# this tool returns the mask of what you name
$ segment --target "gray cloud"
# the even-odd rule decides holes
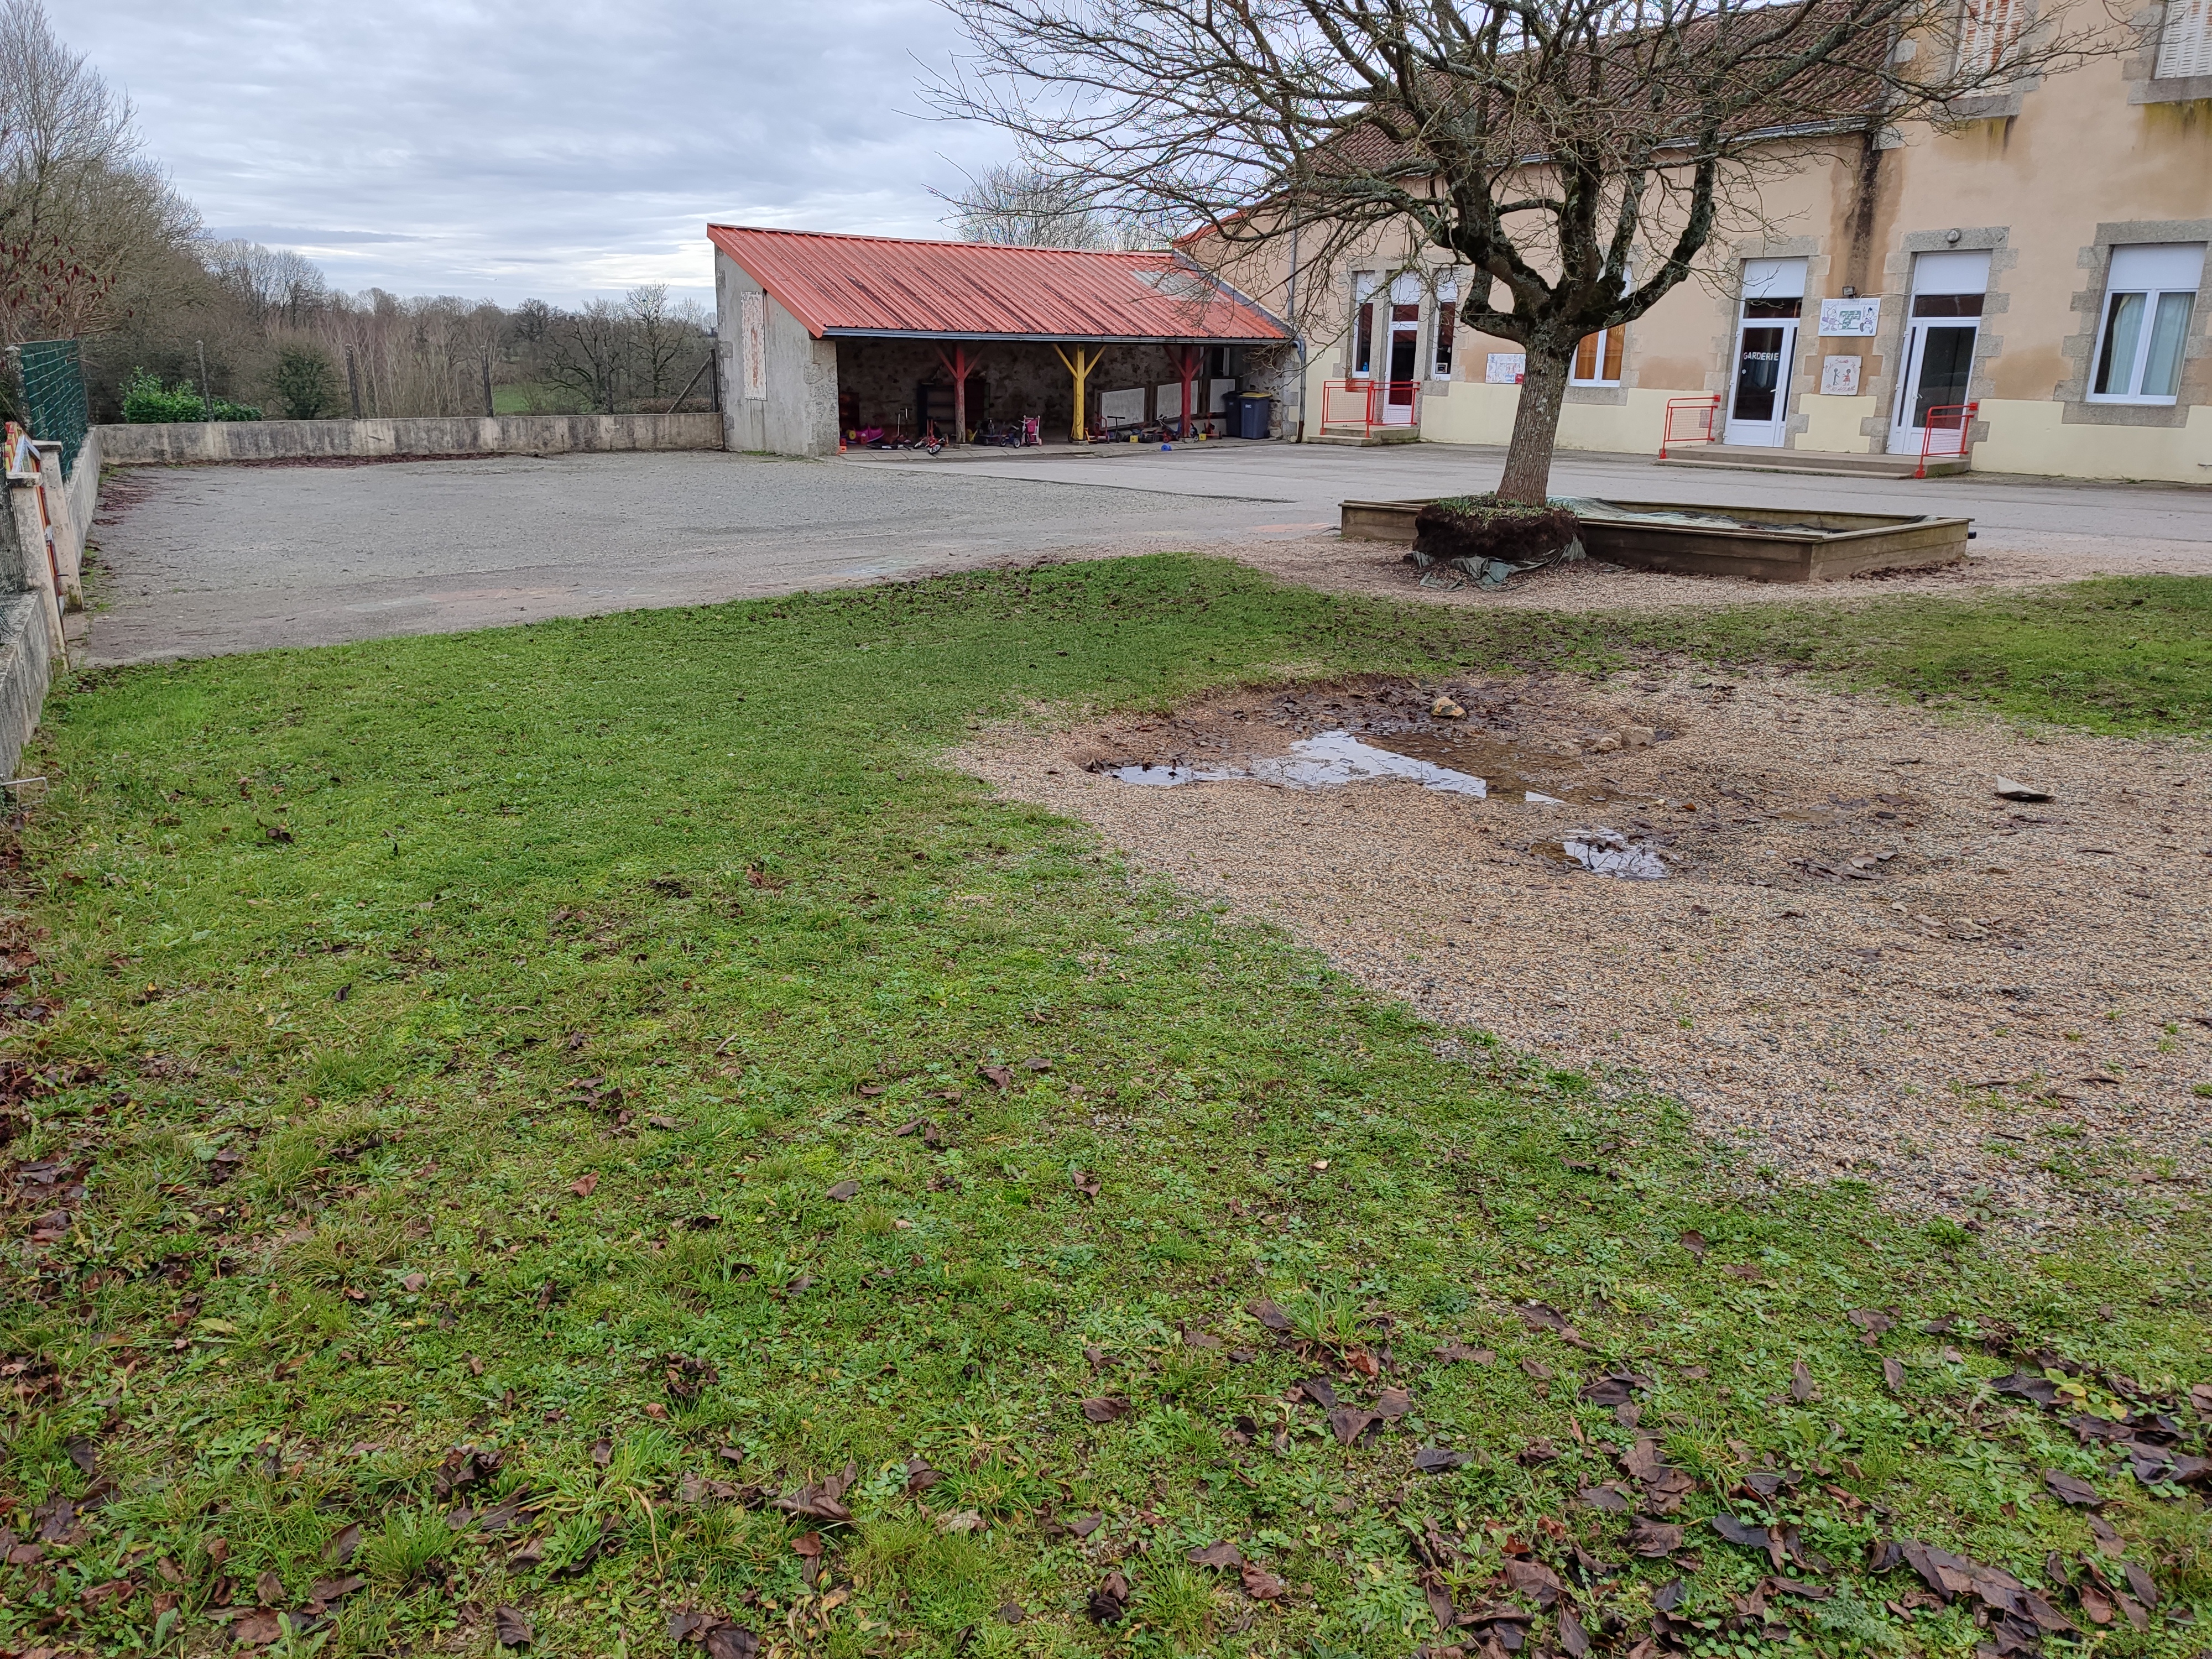
[[[706,297],[712,280],[703,226],[708,219],[891,234],[942,235],[943,204],[927,193],[1005,152],[998,136],[918,118],[917,60],[941,64],[957,40],[944,13],[929,0],[850,0],[813,5],[745,0],[714,7],[647,0],[620,5],[540,0],[107,0],[54,11],[57,29],[134,98],[150,145],[216,232],[301,248],[344,287],[563,301],[655,280]]]

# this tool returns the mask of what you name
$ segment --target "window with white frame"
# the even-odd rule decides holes
[[[1431,360],[1432,378],[1446,381],[1452,378],[1457,320],[1457,286],[1455,281],[1446,280],[1437,288],[1434,319],[1435,334]]]
[[[1354,274],[1354,321],[1352,372],[1352,377],[1371,376],[1374,338],[1374,297],[1378,283],[1376,275],[1370,270]]]
[[[1988,76],[1999,68],[2014,46],[2027,16],[2028,0],[1963,0],[1960,21],[1957,68],[1963,76]]]
[[[2113,248],[2089,396],[2092,400],[2171,405],[2177,399],[2189,326],[2205,264],[2205,243],[2124,246]]]
[[[1616,386],[1621,381],[1626,331],[1625,325],[1604,329],[1585,337],[1578,343],[1570,371],[1570,384],[1593,386]]]
[[[2212,76],[2212,0],[2167,0],[2154,74],[2158,79]]]

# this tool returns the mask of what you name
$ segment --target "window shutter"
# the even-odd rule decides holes
[[[2157,79],[2212,76],[2212,0],[2168,0],[2154,73]]]
[[[2022,0],[1965,0],[1962,7],[1958,64],[1962,74],[1988,74],[1999,65],[2017,33]],[[2204,4],[2206,0],[2182,0],[2184,3]]]

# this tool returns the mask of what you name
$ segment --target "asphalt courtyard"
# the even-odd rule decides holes
[[[1499,477],[1501,450],[1432,445],[1364,450],[1281,444],[928,459],[870,457],[815,462],[707,453],[515,458],[368,465],[123,468],[109,479],[96,525],[90,659],[114,664],[477,628],[556,617],[701,603],[916,576],[1017,556],[1310,540],[1334,530],[1340,500],[1429,496],[1485,490]],[[2094,571],[2212,568],[2212,490],[1971,476],[1918,483],[1656,467],[1644,457],[1566,453],[1554,466],[1555,493],[1678,503],[1966,514],[1976,520],[1980,550],[2034,552]]]

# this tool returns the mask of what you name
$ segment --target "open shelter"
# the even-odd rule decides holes
[[[712,225],[726,446],[735,450],[814,456],[833,454],[868,431],[915,436],[933,430],[951,444],[1021,434],[1030,420],[1043,442],[1078,442],[1164,423],[1224,431],[1226,399],[1237,392],[1273,392],[1294,367],[1290,326],[1177,252],[1099,252],[909,240]]]

